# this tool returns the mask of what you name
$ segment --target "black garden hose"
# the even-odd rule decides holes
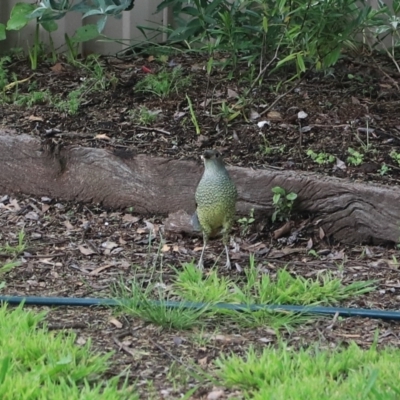
[[[400,321],[400,311],[381,310],[334,307],[312,306],[280,305],[250,305],[222,303],[212,304],[212,308],[240,311],[256,311],[260,310],[279,311],[323,315],[333,315],[337,314],[342,317],[361,317],[374,319],[391,320]],[[0,296],[0,302],[16,305],[23,303],[26,305],[59,306],[119,306],[123,304],[124,300],[107,299],[97,298],[79,298],[57,297],[13,296]],[[211,306],[209,304],[200,302],[158,301],[150,301],[153,306],[162,305],[172,308],[201,309]]]

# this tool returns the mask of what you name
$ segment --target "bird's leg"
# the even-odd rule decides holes
[[[197,267],[201,270],[205,269],[204,268],[203,258],[205,249],[207,244],[208,238],[208,237],[204,232],[203,235],[203,246],[201,254]]]
[[[225,248],[226,254],[226,261],[225,268],[227,269],[231,269],[231,264],[230,260],[228,247],[229,241],[229,230],[227,230],[225,229],[223,233],[223,243]]]
[[[227,269],[231,269],[231,264],[229,254],[228,246],[225,243],[224,247],[225,245],[226,257],[226,263],[225,268]]]

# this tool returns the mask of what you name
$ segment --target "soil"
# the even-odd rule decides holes
[[[399,77],[386,62],[341,61],[330,74],[309,76],[264,115],[263,111],[278,96],[273,90],[279,80],[268,80],[254,91],[254,103],[230,122],[218,115],[223,100],[233,108],[245,87],[243,74],[228,81],[225,71],[215,71],[210,78],[208,93],[213,93],[213,105],[201,106],[206,96],[207,76],[204,70],[205,60],[183,56],[169,60],[169,67],[179,64],[193,78],[188,93],[194,105],[202,133],[198,136],[194,131],[184,94],[174,93],[166,99],[135,92],[134,85],[150,70],[155,73],[161,65],[148,58],[127,61],[103,59],[108,76],[118,76],[116,87],[104,92],[87,92],[76,116],[58,111],[50,104],[35,105],[29,108],[6,104],[0,105],[1,127],[15,129],[17,133],[30,133],[56,145],[72,144],[189,159],[197,158],[204,148],[218,147],[229,164],[259,168],[269,165],[285,169],[306,170],[347,178],[396,185],[400,182],[400,168],[389,154],[394,150],[400,151]],[[150,280],[150,271],[162,271],[162,278],[167,284],[173,275],[173,267],[179,268],[183,262],[198,258],[202,238],[182,236],[164,238],[162,217],[134,215],[128,210],[107,210],[91,205],[64,203],[55,199],[18,196],[2,193],[0,197],[0,244],[17,245],[19,232],[24,228],[28,247],[18,257],[21,264],[5,275],[6,286],[1,294],[18,295],[74,297],[111,297],[113,284],[123,277],[127,282],[135,276]],[[165,330],[136,319],[117,314],[110,308],[49,308],[48,322],[50,329],[70,329],[76,332],[78,345],[90,339],[99,351],[115,350],[109,374],[128,374],[131,383],[136,382],[142,398],[178,398],[192,387],[198,387],[192,398],[207,398],[208,393],[223,390],[222,398],[241,397],[240,391],[233,393],[211,381],[198,383],[192,376],[177,383],[176,378],[194,362],[209,373],[217,356],[234,352],[241,354],[251,345],[261,348],[278,342],[277,334],[269,327],[246,329],[219,321],[218,326],[207,328],[208,342],[200,343],[194,338],[200,332]],[[239,224],[234,227],[235,247],[232,251],[233,270],[219,272],[241,280],[250,253],[254,253],[261,272],[274,275],[285,266],[292,274],[312,278],[324,270],[342,277],[344,285],[359,280],[378,279],[375,291],[339,304],[345,307],[398,309],[400,297],[399,267],[400,251],[395,248],[356,246],[352,248],[329,242],[304,220],[296,223],[304,227],[293,245],[290,239],[271,240],[270,231],[261,230],[255,225],[245,234]],[[368,348],[379,331],[379,345],[400,346],[400,326],[394,322],[354,318],[320,318],[291,332],[281,332],[289,344],[296,347],[317,342],[323,347],[341,346],[353,340],[363,347]],[[64,97],[81,84],[88,72],[61,62],[56,66],[42,64],[33,77],[37,90],[47,90]],[[131,118],[129,112],[141,105],[160,112],[154,124],[146,126]],[[305,154],[309,149],[334,155],[337,161],[320,166]],[[212,241],[207,251],[206,269],[216,261],[223,250],[221,241]],[[33,75],[25,62],[15,61],[9,67],[21,80]],[[349,146],[364,154],[363,164],[355,167],[347,161]],[[19,93],[28,92],[29,82],[18,84]],[[384,162],[391,169],[384,174],[379,172]],[[0,254],[2,264],[10,259],[8,254]],[[298,118],[301,110],[307,114],[307,118]],[[266,120],[266,124],[261,128],[256,123]]]

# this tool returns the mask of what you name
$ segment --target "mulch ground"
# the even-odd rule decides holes
[[[198,259],[202,239],[182,237],[175,239],[165,239],[163,234],[163,219],[147,218],[122,211],[106,210],[89,205],[69,204],[46,198],[37,199],[26,196],[4,196],[0,201],[1,243],[17,244],[19,231],[24,228],[27,246],[20,258],[21,264],[5,275],[6,286],[1,293],[8,295],[78,297],[111,297],[114,293],[112,287],[122,280],[141,279],[146,283],[151,279],[159,279],[161,271],[163,280],[167,285],[174,275],[173,268],[179,268],[184,262]],[[275,331],[267,326],[255,329],[247,329],[220,321],[210,324],[204,332],[166,330],[105,308],[62,307],[50,309],[47,320],[51,330],[70,329],[77,333],[77,343],[82,344],[90,339],[97,351],[115,350],[109,375],[121,373],[128,374],[132,382],[136,381],[144,398],[175,398],[197,384],[195,379],[184,372],[194,363],[211,372],[215,358],[222,353],[234,352],[241,354],[251,345],[261,348],[278,340]],[[318,273],[329,271],[342,278],[344,285],[358,280],[378,279],[377,289],[370,293],[340,304],[347,307],[386,309],[398,309],[400,297],[399,267],[400,251],[381,247],[349,247],[317,243],[314,248],[319,258],[306,254],[306,244],[286,245],[275,244],[266,257],[263,240],[254,239],[254,235],[241,236],[240,227],[235,227],[236,249],[232,249],[232,258],[237,268],[230,271],[220,270],[221,275],[227,275],[238,281],[244,278],[243,270],[248,264],[249,253],[254,253],[259,270],[274,277],[279,269],[285,267],[293,274],[315,279]],[[398,323],[356,318],[320,318],[290,332],[282,331],[289,344],[296,347],[317,342],[323,347],[344,345],[353,340],[363,347],[370,346],[378,330],[380,345],[399,345],[400,327]],[[212,264],[224,249],[221,242],[217,240],[210,243],[207,253],[207,265]],[[218,390],[213,382],[205,382],[196,393],[196,399]],[[2,262],[8,261],[7,255],[1,254]],[[223,398],[231,393],[225,390]],[[149,379],[155,384],[149,387]]]

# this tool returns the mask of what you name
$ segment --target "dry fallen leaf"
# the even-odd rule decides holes
[[[268,111],[267,118],[268,118],[272,120],[276,120],[277,121],[282,120],[282,117],[280,113],[276,111],[270,111],[269,113]]]
[[[89,255],[98,254],[94,250],[86,246],[82,245],[78,245],[78,248],[82,254],[87,256]]]
[[[50,68],[52,71],[57,73],[62,72],[64,68],[63,67],[61,63],[57,63],[51,67]]]
[[[93,138],[98,139],[107,140],[107,141],[111,140],[110,137],[109,137],[105,134],[99,134],[97,135]]]
[[[138,222],[141,219],[137,217],[130,214],[124,214],[124,217],[123,215],[122,220],[123,222],[134,223]]]
[[[43,118],[38,116],[30,115],[28,118],[29,121],[38,121],[42,122],[43,120]]]
[[[171,247],[169,245],[165,244],[164,244],[162,248],[162,252],[166,252],[170,251]]]
[[[227,91],[227,97],[230,98],[238,98],[239,96],[237,92],[233,90],[228,88]]]
[[[116,328],[121,329],[123,326],[123,324],[115,318],[111,318],[109,321],[109,323],[113,324]]]
[[[67,220],[64,221],[64,225],[65,225],[67,230],[73,230],[74,228],[72,224]]]
[[[92,275],[97,275],[104,270],[108,269],[109,268],[114,266],[116,264],[112,263],[111,264],[107,264],[97,268],[90,272],[89,275],[94,276]]]
[[[210,392],[209,393],[207,396],[207,400],[217,400],[223,396],[224,396],[224,390],[220,389],[222,390],[214,390]]]

